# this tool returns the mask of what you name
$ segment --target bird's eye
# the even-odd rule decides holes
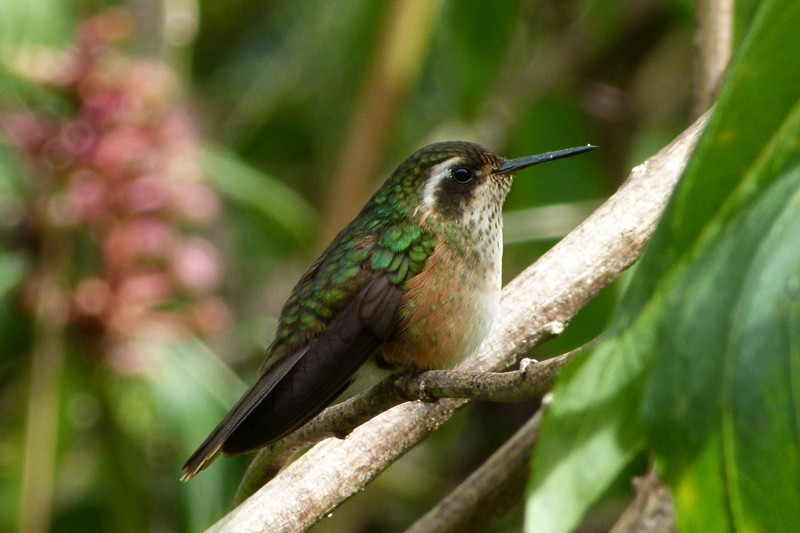
[[[475,177],[475,173],[472,169],[465,167],[455,167],[451,172],[452,177],[457,183],[462,184],[466,184],[471,182]]]

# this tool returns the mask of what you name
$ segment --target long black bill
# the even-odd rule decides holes
[[[547,162],[580,154],[599,148],[593,145],[587,145],[585,146],[572,148],[544,153],[542,154],[524,157],[506,161],[493,173],[499,175],[512,173],[532,166],[540,163]]]

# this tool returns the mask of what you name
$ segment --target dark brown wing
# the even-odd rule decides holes
[[[381,343],[393,334],[398,324],[401,289],[390,281],[388,274],[380,273],[367,283],[361,291],[308,346],[279,360],[262,375],[185,464],[182,479],[188,480],[209,464],[220,451],[230,454],[244,453],[262,447],[283,437],[309,420],[327,406],[349,385],[354,374],[375,351]]]

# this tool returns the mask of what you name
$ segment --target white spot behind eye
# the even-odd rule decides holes
[[[423,188],[422,201],[421,208],[424,213],[435,207],[437,192],[442,181],[450,176],[450,169],[457,164],[459,160],[449,159],[432,167],[430,172],[431,176],[426,182]]]

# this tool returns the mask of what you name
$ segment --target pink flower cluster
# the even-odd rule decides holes
[[[149,60],[131,59],[112,47],[130,32],[129,20],[119,11],[109,11],[86,21],[79,29],[76,46],[61,61],[46,83],[65,100],[71,111],[61,114],[26,111],[3,115],[3,124],[10,139],[26,154],[34,173],[30,211],[40,218],[32,226],[61,228],[80,242],[79,235],[88,235],[89,250],[74,245],[74,270],[79,273],[70,284],[70,323],[100,336],[105,353],[119,366],[136,369],[131,341],[156,337],[174,339],[190,335],[211,336],[227,329],[231,321],[229,308],[215,293],[223,279],[223,265],[218,250],[200,234],[219,216],[220,202],[216,192],[203,183],[195,128],[188,114],[175,104],[180,83],[165,65]]]

